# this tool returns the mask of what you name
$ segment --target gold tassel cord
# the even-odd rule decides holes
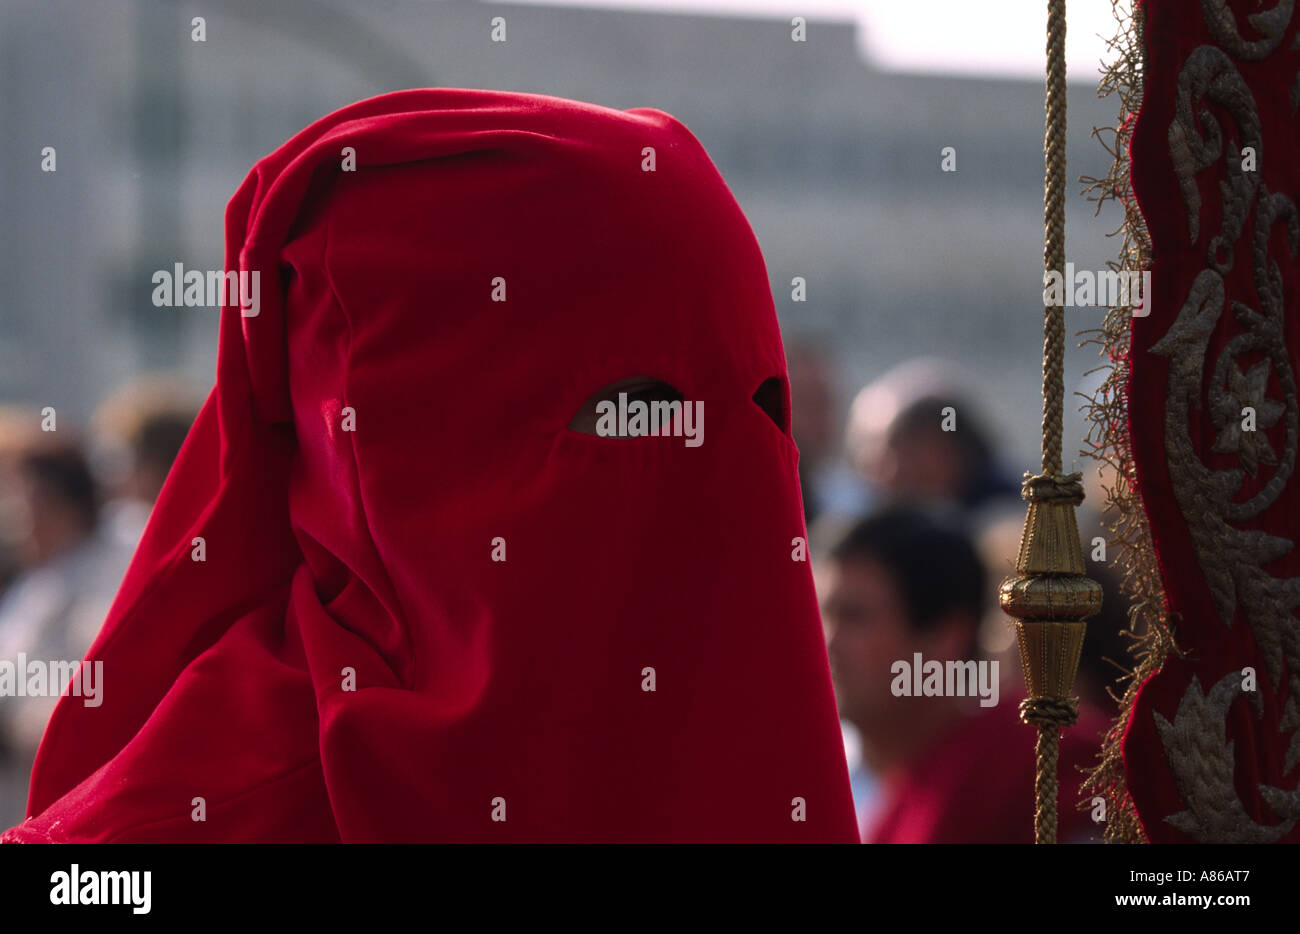
[[[1022,495],[1029,503],[1016,569],[1019,576],[1004,581],[1000,590],[1001,608],[1014,618],[1028,695],[1019,710],[1023,721],[1037,727],[1034,822],[1036,844],[1057,842],[1057,819],[1059,730],[1078,719],[1077,701],[1071,697],[1085,630],[1084,620],[1100,611],[1101,587],[1085,576],[1075,511],[1084,498],[1080,473],[1061,474],[1064,401],[1064,307],[1044,304],[1042,474],[1026,477]],[[1064,230],[1066,116],[1065,45],[1065,0],[1048,0],[1044,213],[1044,272],[1062,276],[1065,265]]]
[[[1045,698],[1026,698],[1020,705],[1021,720],[1037,724],[1035,792],[1035,841],[1041,843],[1055,842],[1057,838],[1057,806],[1059,738],[1059,728],[1074,724],[1078,715],[1078,706],[1072,700],[1056,701]]]
[[[1045,220],[1044,261],[1045,270],[1062,274],[1065,264],[1066,105],[1065,46],[1066,21],[1065,0],[1048,0],[1045,157],[1044,216]],[[1064,391],[1063,364],[1065,338],[1064,307],[1048,305],[1044,310],[1044,329],[1043,384],[1044,410],[1042,426],[1042,473],[1047,476],[1060,475],[1062,462]]]

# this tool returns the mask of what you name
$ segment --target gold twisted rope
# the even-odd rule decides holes
[[[1065,0],[1048,0],[1044,210],[1045,214],[1045,232],[1044,255],[1045,271],[1063,275],[1065,259],[1066,110],[1065,43],[1066,24]],[[1045,475],[1052,476],[1061,473],[1064,397],[1063,363],[1065,339],[1064,307],[1044,305],[1044,322],[1042,456],[1042,470]]]
[[[1065,261],[1065,178],[1066,156],[1065,0],[1048,0],[1047,46],[1044,215],[1045,221],[1044,270],[1063,276]],[[1035,843],[1056,843],[1057,833],[1059,729],[1077,720],[1077,703],[1036,698],[1024,701],[1019,709],[1023,721],[1037,726],[1035,788]],[[1043,481],[1051,483],[1061,479],[1064,397],[1063,359],[1065,339],[1064,306],[1044,305],[1042,460]]]
[[[1078,715],[1077,702],[1072,699],[1029,698],[1022,701],[1019,708],[1021,719],[1038,727],[1036,742],[1035,808],[1035,843],[1055,843],[1057,836],[1057,803],[1058,785],[1057,766],[1059,750],[1059,730],[1076,722]]]

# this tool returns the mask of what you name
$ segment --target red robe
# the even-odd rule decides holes
[[[1035,730],[1018,720],[1019,697],[1003,697],[1000,703],[979,712],[957,726],[908,767],[883,777],[880,809],[862,836],[865,843],[1033,843]],[[1079,722],[1062,732],[1058,777],[1058,840],[1064,843],[1100,839],[1101,828],[1091,820],[1091,810],[1077,811],[1082,768],[1094,764],[1102,735],[1108,725],[1105,717],[1093,708],[1082,707]]]

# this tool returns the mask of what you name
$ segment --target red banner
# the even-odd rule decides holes
[[[1147,298],[1148,316],[1133,318],[1129,416],[1134,459],[1181,657],[1171,656],[1138,694],[1123,745],[1126,779],[1147,835],[1152,842],[1300,842],[1300,625],[1294,612],[1300,604],[1300,483],[1292,481],[1297,451],[1297,364],[1300,288],[1300,19],[1293,0],[1274,0],[1266,9],[1256,0],[1145,0],[1147,56],[1144,98],[1131,149],[1133,188],[1151,236],[1152,295]]]

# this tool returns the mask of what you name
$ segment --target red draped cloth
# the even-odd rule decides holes
[[[352,105],[313,124],[256,165],[227,208],[226,269],[260,273],[259,313],[223,309],[216,384],[171,473],[109,617],[87,657],[103,663],[103,706],[63,698],[37,756],[27,821],[3,835],[11,841],[856,841],[851,796],[809,567],[792,541],[804,537],[785,366],[764,260],[745,217],[698,141],[673,117],[652,109],[620,111],[540,95],[442,89],[395,93]],[[570,418],[604,385],[642,375],[666,381],[705,411],[703,444],[689,447],[680,436],[609,438],[569,430]],[[781,385],[776,418],[753,401],[756,389],[772,377]]]

